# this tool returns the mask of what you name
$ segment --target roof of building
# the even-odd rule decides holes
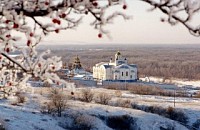
[[[129,69],[129,67],[132,67],[126,64],[122,64],[117,66],[114,68],[119,69],[124,68],[125,69]]]
[[[100,66],[104,64],[109,64],[106,62],[99,62],[101,63],[97,63],[96,66]]]
[[[135,64],[128,64],[132,67],[137,68],[137,65]]]
[[[115,67],[112,65],[102,65],[106,68],[104,69]]]
[[[109,68],[122,68],[126,69],[133,68],[137,68],[137,65],[135,64],[127,64],[127,59],[125,58],[122,59],[124,60],[120,59],[119,61],[116,62],[118,63],[114,62],[109,61],[111,62],[101,62],[96,64],[95,66],[98,67],[102,66],[103,67],[106,69]],[[119,51],[115,54],[117,55],[117,59],[114,60],[117,60],[119,55],[121,55],[120,51]]]
[[[122,64],[117,66],[114,68],[119,69],[123,69],[121,68],[126,69],[133,68],[137,68],[137,65],[133,64],[129,65],[131,64]]]

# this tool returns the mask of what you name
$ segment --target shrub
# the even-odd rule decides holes
[[[95,123],[92,122],[95,120],[95,117],[88,115],[81,115],[77,116],[74,120],[74,123],[73,130],[91,130],[94,126],[95,128]]]
[[[135,103],[133,103],[131,104],[132,108],[145,111],[146,112],[154,113],[160,115],[171,119],[182,123],[185,124],[187,123],[188,119],[188,118],[183,111],[175,109],[172,107],[165,108],[158,106],[151,106],[139,105]]]
[[[43,95],[43,91],[42,88],[39,92],[40,95]]]
[[[45,104],[41,106],[41,111],[42,113],[46,113],[50,114],[54,112],[57,112],[57,114],[60,118],[63,110],[64,111],[66,109],[67,105],[67,99],[66,95],[64,95],[62,91],[57,88],[53,88],[55,89],[52,89],[50,95],[49,93],[49,97],[50,101],[45,103],[43,103]]]
[[[184,113],[183,111],[175,109],[171,107],[168,107],[166,110],[167,115],[170,119],[178,121],[183,123],[186,124],[188,119]]]
[[[197,119],[196,122],[195,122],[192,124],[193,130],[197,130],[200,129],[200,119]]]
[[[166,109],[160,106],[144,106],[146,112],[154,113],[162,116],[166,116]]]
[[[43,103],[43,105],[39,108],[41,109],[40,112],[45,114],[48,113],[46,114],[51,114],[55,111],[55,107],[52,102],[47,102]]]
[[[131,107],[134,109],[138,109],[138,104],[136,102],[132,102],[134,103],[131,103]]]
[[[174,114],[174,108],[172,107],[168,107],[166,110],[166,112],[169,116],[169,118],[173,118]]]
[[[17,98],[17,103],[24,103],[25,101],[25,95],[22,93],[18,91],[18,92],[15,93],[15,94]]]
[[[122,100],[124,99],[118,99],[116,103],[116,106],[128,108],[132,107],[131,106],[131,101],[128,99]]]
[[[66,95],[64,95],[62,91],[57,88],[51,90],[50,99],[50,104],[48,105],[51,105],[55,107],[55,111],[57,111],[58,116],[61,117],[62,110],[63,111],[64,111],[67,105],[66,102],[67,104],[67,99]]]
[[[122,85],[115,83],[114,84],[110,84],[105,86],[103,86],[107,89],[120,90],[124,90],[124,87]]]
[[[5,122],[1,119],[0,120],[0,130],[6,130],[5,126]]]
[[[166,125],[168,126],[162,127],[164,126],[160,126],[160,130],[175,130],[174,126]]]
[[[115,93],[116,98],[117,97],[121,97],[122,96],[122,92],[120,90],[116,90]]]
[[[197,93],[194,97],[196,98],[200,98],[200,91],[198,92]]]
[[[129,84],[127,88],[128,90],[135,94],[148,95],[154,95],[169,96],[173,96],[173,93],[170,91],[165,90],[159,87],[151,86],[143,85],[139,84],[135,84],[131,85]]]
[[[97,98],[96,102],[104,105],[107,105],[110,100],[111,100],[111,96],[106,93],[102,93],[104,92],[100,93],[97,97]]]
[[[132,127],[135,122],[133,118],[128,115],[118,115],[120,116],[116,115],[118,116],[108,116],[106,120],[106,124],[111,128],[117,130],[130,130],[134,129]]]
[[[92,91],[88,88],[86,89],[82,89],[81,93],[81,97],[82,101],[87,102],[91,102],[93,99],[94,95]]]

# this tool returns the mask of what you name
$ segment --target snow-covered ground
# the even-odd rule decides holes
[[[0,100],[0,121],[2,120],[8,130],[54,130],[73,129],[69,127],[72,126],[75,118],[79,118],[84,119],[84,123],[90,123],[91,129],[106,130],[113,130],[109,123],[105,123],[109,120],[109,117],[116,116],[127,116],[126,118],[130,119],[129,123],[134,130],[160,130],[161,128],[166,129],[173,126],[177,130],[187,130],[189,129],[182,125],[177,122],[161,116],[154,114],[148,113],[130,108],[125,108],[106,105],[102,105],[94,103],[87,103],[76,100],[68,100],[68,108],[63,114],[64,116],[59,118],[59,117],[54,116],[40,113],[40,105],[41,101],[46,99],[46,91],[40,92],[40,88],[36,87],[34,93],[28,93],[26,98],[28,98],[26,103],[19,106],[15,105],[11,105],[13,101],[12,97],[8,100]],[[155,105],[164,107],[173,106],[174,97],[153,96],[147,95],[140,95],[132,94],[127,91],[122,91],[121,97],[116,97],[116,90],[111,90],[99,88],[93,88],[92,91],[96,94],[102,92],[112,95],[112,100],[121,99],[128,99],[139,104],[148,105]],[[176,108],[182,109],[185,113],[186,112],[189,118],[189,124],[193,123],[200,118],[200,100],[193,98],[176,98]],[[75,91],[75,95],[79,95],[81,87]],[[63,90],[68,94],[71,93],[67,90]]]
[[[164,107],[166,108],[170,106],[170,107],[174,107],[174,97],[169,97],[157,96],[143,95],[139,95],[133,94],[125,93],[121,96],[125,98],[126,97],[131,99],[132,101],[138,103],[136,104],[151,106],[159,106]],[[176,97],[175,100],[175,108],[181,109],[182,110],[186,113],[189,118],[189,124],[191,125],[198,119],[200,119],[200,99],[194,98],[184,98]]]
[[[146,77],[144,78],[140,78],[140,80],[148,82],[163,83],[173,84],[178,86],[180,87],[187,86],[193,88],[197,88],[199,87],[200,89],[200,81],[192,81],[188,80],[176,79],[169,79],[171,80],[157,77]]]
[[[128,91],[122,91],[121,90],[122,94],[121,98],[124,99],[128,99],[132,102],[134,102],[140,105],[151,106],[158,106],[166,108],[169,107],[174,107],[174,97],[155,96],[153,95],[143,95],[133,94]],[[189,98],[179,97],[175,97],[175,108],[180,109],[188,116],[189,120],[188,124],[191,126],[197,119],[200,119],[200,99],[198,98]],[[115,95],[116,90],[109,90],[101,88],[97,88],[93,89],[95,93],[104,92],[108,92],[113,95]]]
[[[14,106],[10,105],[10,103],[6,101],[0,101],[0,119],[4,121],[6,123],[4,123],[7,130],[65,130],[59,126],[58,123],[55,118],[50,117],[52,116],[45,115],[40,113],[38,109],[34,109],[29,107],[33,105],[27,106],[29,105],[21,106]]]

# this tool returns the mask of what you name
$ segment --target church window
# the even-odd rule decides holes
[[[126,71],[126,76],[128,76],[128,71]]]

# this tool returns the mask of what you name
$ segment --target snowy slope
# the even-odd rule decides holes
[[[177,122],[160,116],[155,114],[147,113],[142,111],[129,108],[124,108],[98,104],[92,103],[85,103],[80,101],[68,100],[68,108],[63,114],[64,116],[60,118],[54,116],[42,114],[39,111],[39,102],[46,98],[44,93],[42,94],[29,94],[27,102],[21,106],[14,106],[9,104],[11,104],[10,100],[0,100],[0,120],[4,120],[5,123],[8,130],[56,130],[71,129],[74,124],[74,120],[78,118],[83,119],[85,123],[89,123],[93,129],[104,130],[112,130],[112,128],[107,122],[110,117],[117,116],[128,116],[131,120],[130,119],[131,128],[134,128],[134,130],[157,130],[171,128],[175,127],[175,130],[189,130],[185,126],[181,125]],[[173,105],[173,98],[171,97],[152,96],[146,95],[145,96],[132,94],[127,91],[122,91],[122,99],[128,99],[139,104],[152,105],[156,105],[166,107]],[[199,105],[200,101],[197,99],[181,98],[177,98],[177,102],[176,107],[182,109],[187,113],[190,120],[190,124],[194,123],[200,116],[200,107]],[[114,100],[120,97],[114,96],[115,90],[110,90],[98,88],[93,88],[93,92],[97,93],[102,92],[106,92],[112,95]],[[74,93],[78,93],[79,89]]]
[[[86,113],[90,115],[95,115],[95,117],[100,117],[105,116],[103,117],[118,116],[127,115],[135,119],[135,122],[129,122],[135,124],[133,128],[135,128],[135,130],[151,130],[149,129],[156,130],[160,130],[160,127],[165,128],[174,127],[175,130],[188,130],[187,128],[179,124],[174,121],[162,117],[154,114],[148,113],[138,110],[136,110],[128,108],[124,108],[108,106],[101,105],[95,104],[91,104],[93,103],[88,104],[80,102],[76,102],[73,108],[73,110],[80,111],[78,112]],[[101,130],[101,128],[98,129]]]
[[[39,112],[31,111],[27,108],[24,108],[20,106],[16,106],[14,107],[7,104],[1,102],[0,105],[0,118],[5,121],[6,125],[6,128],[9,130],[34,130],[38,129],[49,130],[63,130],[63,128],[59,127],[57,121],[53,118],[47,115],[41,114]]]

